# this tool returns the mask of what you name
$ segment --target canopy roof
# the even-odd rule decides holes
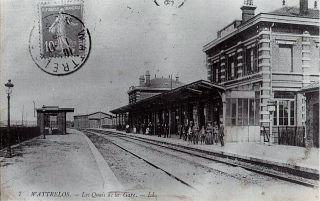
[[[210,82],[202,80],[197,81],[174,89],[136,102],[137,103],[127,105],[110,111],[111,113],[116,114],[132,111],[140,110],[145,109],[153,109],[161,107],[168,107],[173,104],[178,103],[194,100],[200,99],[202,97],[219,96],[219,93],[225,91],[224,87],[219,85],[213,84]]]
[[[74,108],[60,108],[57,106],[43,106],[42,108],[38,108],[34,109],[38,112],[36,113],[54,113],[69,112],[74,112]]]

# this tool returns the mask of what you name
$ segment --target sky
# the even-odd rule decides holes
[[[11,79],[14,86],[10,101],[11,119],[16,120],[26,119],[34,122],[34,102],[37,109],[47,104],[62,107],[75,108],[75,112],[68,114],[67,120],[72,120],[74,115],[90,113],[100,111],[105,112],[128,104],[128,97],[127,92],[130,86],[139,86],[139,76],[145,74],[148,69],[152,79],[156,75],[160,77],[179,76],[182,82],[189,83],[201,79],[206,80],[205,54],[202,50],[204,45],[215,39],[217,31],[221,29],[236,19],[241,19],[241,6],[244,0],[187,0],[181,8],[177,7],[183,0],[175,0],[174,6],[164,6],[164,0],[157,0],[160,6],[156,6],[153,0],[84,0],[84,23],[91,33],[92,43],[92,49],[87,62],[78,71],[66,76],[55,76],[47,74],[38,68],[32,60],[29,51],[29,36],[33,27],[38,25],[37,0],[1,0],[1,36],[0,79],[1,83],[0,88],[1,97],[0,108],[1,113],[0,120],[6,120],[8,107],[4,84]],[[254,5],[257,6],[256,13],[269,12],[282,7],[282,0],[254,0]],[[286,6],[298,6],[300,0],[286,0]],[[314,1],[309,0],[309,8],[313,7]]]

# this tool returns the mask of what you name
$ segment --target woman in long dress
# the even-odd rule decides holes
[[[206,129],[207,135],[206,136],[206,140],[207,144],[213,144],[213,128],[210,122],[209,122]]]

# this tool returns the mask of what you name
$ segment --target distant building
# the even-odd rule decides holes
[[[177,75],[175,79],[168,77],[170,78],[158,78],[156,77],[150,80],[150,76],[149,71],[146,71],[146,75],[141,75],[139,79],[139,86],[131,86],[128,91],[129,99],[129,104],[131,104],[135,103],[139,101],[164,92],[169,91],[176,88],[184,85],[184,83],[180,82],[178,77]]]
[[[74,127],[77,128],[81,129],[84,128],[111,128],[114,124],[115,126],[115,120],[113,115],[102,112],[96,112],[94,113],[82,115],[78,115],[74,116]]]
[[[320,125],[319,118],[319,82],[316,82],[303,88],[301,91],[306,97],[306,136],[307,146],[310,147],[315,147],[319,148],[319,123]]]

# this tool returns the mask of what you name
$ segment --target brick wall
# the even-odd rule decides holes
[[[320,131],[318,130],[317,132],[316,129],[317,125],[319,129],[319,113],[316,114],[316,104],[317,104],[319,108],[319,92],[309,92],[311,93],[306,93],[306,100],[307,104],[306,109],[306,123],[307,131],[306,129],[307,137],[307,146],[309,147],[313,147],[315,146],[319,147],[319,145],[315,145],[314,143],[315,139],[314,140],[315,137],[319,138],[319,133],[315,133]],[[317,119],[317,122],[314,122],[314,119]],[[317,115],[318,117],[315,116]]]
[[[311,40],[310,49],[310,60],[311,58],[310,65],[310,73],[318,73],[320,72],[319,57],[319,48],[316,47],[316,44],[314,40]]]

